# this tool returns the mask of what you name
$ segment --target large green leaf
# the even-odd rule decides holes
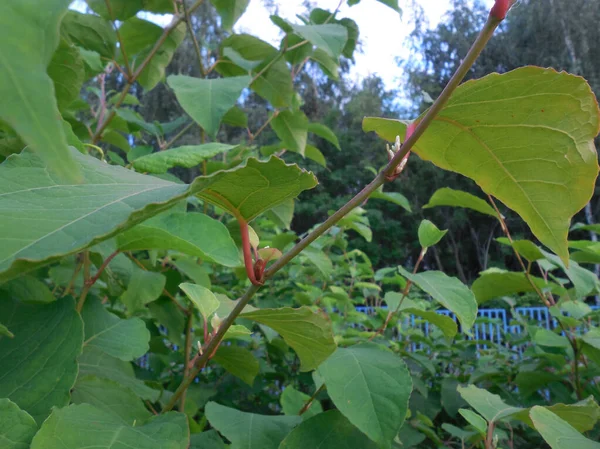
[[[277,309],[261,309],[241,314],[240,316],[268,326],[277,331],[296,352],[301,362],[301,371],[310,371],[316,368],[336,350],[336,346],[333,336],[331,322],[325,314],[314,312],[309,307],[301,307],[296,309],[285,307]]]
[[[219,128],[222,117],[235,105],[243,90],[249,85],[251,78],[247,76],[211,79],[203,79],[180,75],[170,75],[167,80],[168,84],[174,91],[180,105],[210,136],[215,136]]]
[[[282,108],[290,106],[294,94],[294,90],[292,76],[289,67],[283,59],[279,59],[274,63],[252,83],[251,88],[259,95],[267,100],[276,108]],[[260,65],[257,69],[259,71]]]
[[[335,24],[308,25],[293,25],[294,31],[317,47],[324,51],[329,56],[333,58],[338,58],[345,46],[348,38],[348,31],[343,25]]]
[[[536,291],[523,272],[512,272],[495,269],[491,269],[481,273],[479,278],[475,280],[472,286],[472,291],[476,298],[479,304],[498,297],[517,294],[518,293],[531,292]],[[537,287],[541,290],[548,286],[545,280],[531,275],[530,278]]]
[[[391,447],[392,441],[402,426],[408,410],[408,403],[412,388],[412,379],[404,362],[397,356],[371,343],[344,348],[338,348],[332,356],[319,366],[318,372],[327,387],[328,393],[334,403],[347,419],[371,439],[382,447]]]
[[[58,110],[53,83],[46,70],[59,43],[59,25],[70,3],[70,0],[47,0],[42,9],[35,1],[0,1],[0,72],[0,119],[10,125],[28,145],[45,158],[50,169],[62,179],[76,182],[80,180],[81,173],[68,148],[60,114]]]
[[[536,406],[531,409],[530,416],[536,429],[552,449],[600,449],[600,443],[590,440],[585,437],[569,424],[552,412],[542,407]]]
[[[108,21],[100,17],[89,14],[82,14],[75,11],[69,10],[62,21],[61,26],[61,32],[77,45],[87,50],[95,52],[104,57],[110,59],[114,58],[117,40],[115,30]]]
[[[141,400],[129,389],[112,380],[100,378],[89,374],[78,379],[72,391],[72,403],[77,404],[87,403],[101,410],[120,418],[122,424],[129,425],[142,422],[150,418],[151,414],[144,406]]]
[[[504,74],[492,74],[478,80],[469,81],[457,88],[452,97],[414,147],[415,153],[443,168],[460,173],[476,181],[485,192],[496,197],[522,217],[539,240],[554,251],[566,262],[568,258],[567,237],[570,219],[591,199],[598,171],[597,156],[593,141],[599,130],[599,115],[597,102],[589,86],[583,78],[562,72],[534,67],[523,67]],[[406,125],[402,122],[368,118],[363,123],[364,131],[374,131],[392,142],[397,135],[405,135]]]
[[[31,441],[38,429],[36,422],[28,413],[22,410],[13,402],[4,398],[0,400],[0,446],[4,449],[29,449]]]
[[[258,374],[260,369],[258,359],[249,350],[239,346],[225,346],[221,345],[212,360],[223,367],[227,371],[231,374],[239,378],[248,385],[252,387],[254,380]]]
[[[225,226],[220,222],[204,214],[191,212],[161,215],[146,221],[117,236],[118,248],[123,251],[159,249],[176,251],[231,267],[239,266],[241,263],[238,249]]]
[[[137,171],[153,173],[166,173],[170,168],[179,167],[191,168],[200,164],[200,163],[217,155],[235,148],[235,146],[214,142],[205,144],[184,146],[153,153],[135,159],[133,165]]]
[[[296,152],[304,156],[307,142],[308,124],[308,120],[305,114],[301,111],[291,111],[287,110],[281,112],[271,121],[271,125],[277,136],[282,142],[285,148],[291,151]]]
[[[131,364],[110,356],[96,348],[90,347],[86,347],[78,359],[79,365],[79,371],[78,380],[82,379],[86,376],[95,376],[99,378],[111,380],[132,391],[139,397],[154,402],[159,398],[160,392],[145,385],[144,382],[136,378]]]
[[[85,330],[84,347],[94,347],[112,356],[125,361],[131,361],[144,355],[149,349],[148,343],[150,339],[150,334],[144,322],[140,318],[122,319],[109,312],[97,298],[88,298],[81,313]]]
[[[445,187],[437,190],[432,196],[427,204],[422,207],[425,208],[430,208],[440,206],[448,206],[466,208],[497,218],[497,215],[495,211],[487,202],[480,198],[469,193]]]
[[[69,403],[71,389],[77,376],[77,356],[81,353],[83,338],[83,326],[81,318],[75,310],[75,301],[71,298],[64,298],[58,301],[44,305],[36,305],[24,304],[11,300],[0,301],[0,315],[3,321],[14,334],[14,338],[0,337],[0,397],[9,398],[40,423],[50,414],[51,408],[64,406]]]
[[[211,426],[215,428],[232,443],[231,449],[277,449],[284,438],[302,419],[298,416],[271,416],[247,413],[223,406],[214,402],[209,402],[205,408],[205,414]]]
[[[221,17],[221,25],[225,30],[230,31],[237,21],[244,13],[248,5],[250,0],[211,0],[211,2],[214,6]]]
[[[85,175],[83,183],[78,185],[65,184],[48,175],[47,168],[40,158],[30,151],[11,156],[0,165],[0,207],[5,217],[0,223],[0,281],[7,280],[31,269],[105,240],[167,209],[186,196],[197,194],[203,199],[216,204],[239,218],[250,220],[280,203],[297,196],[301,191],[314,187],[317,183],[314,175],[274,157],[265,162],[249,159],[246,164],[228,171],[221,171],[206,177],[197,177],[191,185],[174,183],[150,176],[144,176],[123,168],[109,165],[71,149],[72,153]]]
[[[171,412],[154,417],[142,425],[124,424],[119,417],[88,404],[80,404],[54,410],[51,416],[46,420],[32,441],[31,449],[55,449],[59,447],[66,449],[80,449],[86,447],[101,449],[127,448],[132,449],[187,449],[189,445],[189,432],[187,418],[183,413]]]
[[[499,396],[472,385],[465,387],[459,386],[457,389],[459,393],[467,402],[472,407],[490,423],[495,422],[507,417],[516,414],[524,409],[507,405]]]
[[[442,272],[438,271],[428,271],[416,274],[413,274],[407,271],[402,267],[398,267],[401,275],[415,284],[443,306],[456,314],[461,324],[463,332],[468,332],[473,325],[477,316],[477,302],[472,292],[461,281],[456,278],[448,276]]]
[[[362,433],[354,426],[338,410],[331,410],[315,416],[296,427],[283,441],[278,449],[299,449],[316,448],[339,449],[375,449],[379,447]]]

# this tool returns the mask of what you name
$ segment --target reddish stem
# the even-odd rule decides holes
[[[512,3],[512,0],[496,0],[494,5],[490,11],[490,16],[497,20],[501,21],[505,18],[508,11]]]
[[[253,285],[257,285],[258,286],[263,285],[262,272],[259,279],[256,278],[252,256],[252,250],[250,242],[248,225],[246,221],[242,219],[238,218],[240,229],[242,242],[242,246],[245,266],[247,275]]]

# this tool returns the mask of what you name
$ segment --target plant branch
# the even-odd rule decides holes
[[[328,230],[356,207],[362,204],[375,191],[384,184],[386,177],[392,174],[414,145],[417,140],[431,123],[433,119],[440,111],[460,82],[466,74],[491,37],[500,20],[490,17],[474,44],[447,86],[418,125],[402,147],[389,162],[385,169],[376,175],[374,179],[353,198],[336,212],[299,242],[264,272],[264,279],[270,278],[309,245]],[[183,380],[171,398],[168,404],[164,407],[163,412],[171,410],[185,391],[208,361],[229,328],[261,286],[252,284],[238,302],[236,306],[221,324],[216,334],[210,341],[188,376]]]
[[[110,0],[105,0],[106,7],[114,27],[117,38],[123,59],[126,71],[126,78],[128,79],[131,77],[132,73],[131,67],[124,47],[123,42],[120,31],[115,22],[116,20],[111,5]]]
[[[193,309],[190,305],[186,326],[185,341],[184,355],[185,353],[184,366],[184,379],[188,376],[189,372],[189,368],[191,349],[191,343],[193,319]],[[180,405],[179,407],[182,412],[185,408],[186,390],[182,394],[180,400]]]
[[[192,26],[191,19],[189,12],[187,7],[186,0],[182,0],[184,15],[185,20],[187,28],[193,43],[194,48],[197,58],[201,77],[204,78],[206,74],[202,59],[201,49],[200,47]]]
[[[318,394],[325,389],[325,384],[323,383],[307,401],[299,411],[298,414],[300,416],[304,414],[312,405]]]
[[[76,307],[77,312],[81,312],[86,299],[88,293],[91,287],[89,283],[90,275],[90,264],[91,266],[89,255],[89,250],[83,251],[83,267],[84,283],[83,288],[78,301]]]
[[[181,15],[175,15],[169,25],[165,27],[162,34],[144,60],[131,76],[128,81],[116,102],[112,111],[111,112],[102,123],[98,122],[98,127],[92,138],[92,142],[95,143],[99,141],[103,132],[110,123],[116,114],[116,111],[121,105],[125,99],[130,89],[153,58],[165,42],[169,36],[178,25],[185,20],[185,16]],[[202,4],[204,0],[197,0],[188,10],[188,14],[193,12]]]

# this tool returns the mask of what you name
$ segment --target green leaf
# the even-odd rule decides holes
[[[186,27],[185,23],[180,23],[169,35],[146,67],[139,76],[138,81],[146,90],[152,90],[158,83],[164,79],[166,67],[170,64],[172,58],[175,52],[184,39],[186,34]],[[147,57],[147,52],[143,52],[138,57],[141,61]]]
[[[0,283],[40,265],[79,251],[109,238],[168,208],[187,196],[195,194],[248,221],[280,203],[297,196],[301,192],[318,184],[313,174],[274,157],[263,163],[251,158],[243,165],[228,171],[220,171],[206,177],[197,177],[191,185],[178,184],[106,164],[94,158],[82,154],[73,149],[72,153],[86,175],[82,185],[63,184],[48,176],[46,167],[36,155],[29,151],[10,157],[0,165],[0,207],[5,214],[0,226]]]
[[[138,318],[124,320],[109,312],[97,298],[87,298],[81,314],[85,327],[84,347],[93,347],[99,349],[107,354],[125,361],[131,361],[144,355],[149,349],[148,343],[150,339],[150,334],[144,322]]]
[[[564,348],[569,348],[570,346],[569,340],[565,337],[557,334],[547,329],[539,328],[533,336],[533,341],[537,344],[543,346],[549,347]]]
[[[595,348],[600,350],[600,328],[592,328],[589,330],[583,335],[582,340],[589,345]]]
[[[458,380],[452,377],[444,377],[441,383],[441,403],[443,407],[450,416],[455,418],[460,408],[465,406],[467,404],[457,390],[457,389],[460,384]]]
[[[590,431],[594,428],[600,417],[600,407],[591,395],[590,397],[574,404],[567,405],[563,404],[556,404],[544,407],[545,409],[550,411],[566,422],[580,432]],[[533,428],[534,426],[530,416],[530,409],[526,409],[513,416],[514,418],[522,421]],[[537,375],[541,374],[539,371],[534,374]],[[559,376],[558,381],[562,381]]]
[[[225,445],[221,438],[215,430],[210,430],[199,433],[192,434],[190,440],[191,444],[189,449],[226,449]]]
[[[597,155],[592,142],[599,129],[598,106],[591,90],[583,78],[550,69],[523,67],[501,75],[492,74],[478,80],[469,81],[458,87],[448,102],[412,150],[421,157],[445,169],[460,173],[474,180],[487,193],[494,196],[519,214],[527,223],[536,237],[560,256],[565,263],[568,259],[567,238],[570,219],[591,199],[598,171]],[[375,131],[389,141],[405,134],[405,123],[387,121],[385,130],[381,119],[366,118],[363,124],[364,131]]]
[[[14,338],[0,337],[0,396],[10,399],[40,423],[49,415],[52,407],[62,407],[69,403],[71,389],[77,375],[77,356],[81,353],[83,337],[83,326],[80,316],[75,310],[75,301],[71,298],[64,298],[58,301],[44,305],[23,304],[13,300],[0,300],[0,315],[5,323],[15,334]]]
[[[112,380],[104,379],[90,375],[81,377],[77,381],[72,392],[72,403],[77,404],[87,403],[99,409],[116,417],[120,418],[121,424],[128,425],[133,425],[135,422],[140,423],[145,421],[153,415],[145,408],[141,400],[129,389]]]
[[[513,240],[512,245],[506,236],[495,239],[499,242],[505,245],[510,246],[530,262],[533,262],[537,260],[544,259],[545,257],[540,248],[532,242],[528,240]]]
[[[54,410],[50,417],[44,423],[34,438],[30,449],[55,449],[59,447],[66,449],[79,449],[85,447],[92,447],[100,449],[109,449],[118,447],[136,449],[187,449],[189,442],[189,433],[187,419],[183,413],[171,412],[154,417],[143,425],[123,424],[120,418],[88,404],[80,404]]]
[[[428,220],[422,220],[419,226],[418,230],[418,234],[419,242],[422,248],[427,248],[436,245],[444,236],[447,232],[447,230],[440,230],[435,224]]]
[[[110,6],[110,12],[107,7],[107,0],[86,0],[89,7],[96,13],[105,19],[123,21],[128,19],[133,16],[144,7],[144,0],[109,0]]]
[[[251,80],[249,76],[212,79],[202,79],[179,75],[170,75],[167,80],[168,85],[173,89],[178,100],[183,109],[211,136],[215,136],[218,131],[221,121],[225,114],[234,106],[244,89],[248,87]]]
[[[445,337],[451,340],[455,337],[458,331],[456,322],[451,318],[447,316],[441,315],[436,312],[432,311],[425,311],[420,309],[409,307],[410,308],[401,309],[405,312],[419,317],[437,326],[441,330]]]
[[[24,303],[37,304],[46,304],[56,301],[56,299],[45,283],[33,276],[22,276],[0,285],[0,291],[5,293],[12,298]]]
[[[354,426],[338,410],[331,410],[313,417],[296,427],[283,441],[278,449],[297,449],[316,448],[339,449],[359,448],[362,449],[375,449],[379,446],[370,440]]]
[[[280,402],[284,415],[297,416],[303,407],[311,398],[310,396],[303,393],[290,386],[286,386],[280,397]],[[321,403],[315,399],[310,407],[301,415],[303,420],[306,420],[318,414],[323,412]]]
[[[472,292],[461,282],[456,278],[448,276],[442,272],[438,271],[429,271],[417,274],[413,274],[407,271],[402,267],[398,267],[399,271],[401,275],[415,284],[443,306],[456,314],[461,324],[463,332],[469,332],[474,323],[477,316],[477,302]]]
[[[422,207],[425,209],[440,206],[446,206],[466,208],[497,218],[497,215],[494,209],[484,200],[476,196],[466,192],[445,187],[437,190],[432,196],[427,204]]]
[[[236,449],[250,449],[254,448],[267,449],[278,449],[281,442],[292,429],[301,422],[301,418],[297,416],[270,416],[247,413],[223,406],[214,402],[209,402],[205,408],[205,414],[212,427],[216,429],[232,443],[232,447]]]
[[[475,280],[472,286],[472,291],[477,300],[478,304],[481,304],[492,299],[503,296],[508,296],[526,292],[536,291],[523,272],[512,272],[495,269],[491,269],[481,273],[479,278]],[[534,276],[529,276],[534,283],[541,291],[548,286],[545,280]]]
[[[391,447],[391,442],[402,426],[408,410],[408,403],[412,388],[412,379],[404,362],[397,356],[380,348],[376,345],[370,343],[344,348],[338,348],[332,356],[319,366],[318,371],[327,387],[328,394],[336,406],[348,420],[381,447]]]
[[[82,380],[85,376],[92,375],[99,378],[111,380],[133,391],[138,397],[154,402],[158,400],[160,392],[145,385],[143,381],[135,378],[133,367],[131,364],[110,356],[96,348],[92,347],[86,347],[78,359],[79,365],[79,373],[78,378]]]
[[[314,134],[328,141],[334,145],[339,151],[341,148],[337,137],[331,129],[325,125],[317,122],[313,122],[308,124],[307,128],[309,132]]]
[[[487,423],[484,418],[472,411],[467,409],[459,409],[459,412],[471,426],[473,426],[480,434],[485,435],[487,428]]]
[[[118,248],[123,251],[159,249],[176,251],[229,267],[239,266],[241,262],[238,249],[225,226],[220,222],[204,214],[191,212],[183,213],[162,214],[134,227],[116,237]]]
[[[317,268],[323,276],[327,279],[330,277],[333,270],[333,265],[330,259],[325,252],[313,246],[308,246],[310,247],[305,248],[301,254]]]
[[[500,396],[490,393],[483,389],[477,387],[473,385],[470,385],[466,387],[459,386],[457,390],[466,402],[471,406],[489,422],[496,422],[502,419],[510,416],[523,410],[522,408],[510,406],[504,403]]]
[[[376,0],[383,4],[391,8],[397,12],[401,14],[402,14],[402,11],[398,4],[398,0]]]
[[[235,106],[230,109],[227,112],[222,118],[222,122],[229,125],[244,128],[248,128],[248,117],[244,111],[237,106]]]
[[[146,305],[156,300],[161,295],[166,283],[166,278],[163,274],[155,272],[143,270],[136,267],[133,272],[127,289],[121,297],[121,301],[127,308],[130,315],[136,312],[143,310]]]
[[[304,156],[307,141],[308,119],[302,111],[293,111],[287,110],[279,113],[271,122],[271,126],[283,144],[288,150],[299,153]]]
[[[79,98],[79,93],[85,79],[85,70],[83,60],[80,52],[78,48],[70,43],[65,39],[61,39],[60,43],[51,60],[47,70],[49,76],[53,82],[58,109],[62,111],[72,104],[75,100]]]
[[[225,30],[230,31],[237,21],[244,13],[248,5],[250,0],[210,0],[221,17],[221,25]]]
[[[313,145],[307,144],[305,148],[305,152],[304,156],[307,158],[312,160],[322,166],[322,167],[326,167],[327,165],[326,159],[321,151]]]
[[[29,414],[22,410],[14,403],[8,399],[0,399],[0,442],[3,449],[29,449],[31,441],[38,429],[36,422]]]
[[[311,59],[318,63],[321,69],[325,74],[325,75],[334,80],[339,80],[339,66],[337,61],[332,58],[324,51],[318,48],[311,54]]]
[[[200,285],[188,283],[181,283],[179,286],[185,293],[207,322],[211,315],[218,310],[220,303],[213,293],[207,288]]]
[[[281,203],[267,212],[267,215],[271,221],[272,221],[278,226],[285,229],[291,229],[291,223],[293,218],[295,203],[293,199],[290,199],[286,201]]]
[[[256,358],[249,350],[238,346],[225,346],[221,345],[212,360],[213,360],[220,365],[231,374],[239,378],[248,385],[252,387],[254,380],[258,374],[260,369],[258,360]]]
[[[251,88],[259,95],[271,103],[274,108],[282,108],[289,107],[292,102],[292,98],[294,94],[294,89],[290,70],[284,60],[280,59],[274,63],[252,83]]]
[[[38,429],[36,422],[28,413],[22,410],[13,402],[4,398],[0,400],[0,444],[3,449],[29,449],[31,441]]]
[[[134,168],[138,171],[142,172],[157,173],[166,173],[170,168],[179,167],[191,168],[197,166],[203,161],[210,159],[217,155],[228,151],[236,147],[235,146],[214,142],[205,144],[184,146],[157,152],[137,158],[133,163]]]
[[[550,411],[542,407],[536,406],[530,410],[530,416],[536,429],[542,436],[552,449],[570,449],[574,448],[581,449],[600,449],[600,443],[594,442],[585,437],[569,424]]]
[[[301,362],[300,371],[310,371],[316,368],[335,351],[336,347],[332,331],[331,323],[327,316],[318,312],[313,312],[309,307],[302,307],[295,309],[286,307],[277,309],[261,309],[241,314],[240,316],[268,326],[278,332],[290,347],[296,351]]]
[[[75,11],[69,10],[61,22],[61,33],[66,36],[75,44],[89,51],[93,51],[106,58],[110,59],[114,58],[117,38],[114,29],[110,23],[100,17],[89,14],[82,14]],[[69,4],[67,0],[62,2]]]
[[[0,323],[0,336],[5,336],[9,338],[14,338],[14,334],[4,325]]]
[[[0,120],[5,122],[16,131],[20,138],[46,159],[51,170],[62,179],[77,183],[81,178],[81,172],[70,154],[54,94],[54,87],[51,79],[46,70],[59,43],[59,24],[69,5],[70,0],[48,0],[41,9],[37,4],[29,2],[16,5],[11,2],[0,2],[1,31],[0,38],[0,96]]]
[[[575,261],[570,261],[568,267],[565,264],[562,259],[548,252],[541,250],[542,253],[547,260],[555,266],[562,269],[571,281],[575,289],[577,298],[584,298],[600,288],[599,281],[594,273],[580,266]]]
[[[403,208],[408,212],[412,212],[409,201],[405,196],[400,193],[396,192],[385,192],[378,190],[371,194],[370,198],[375,199],[379,199],[391,202]]]
[[[310,42],[315,46],[322,50],[329,56],[333,58],[338,58],[345,46],[348,38],[348,32],[345,26],[337,24],[323,24],[319,25],[292,25],[295,32]]]

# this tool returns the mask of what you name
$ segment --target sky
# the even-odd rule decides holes
[[[355,63],[349,76],[356,82],[369,75],[376,74],[380,76],[388,89],[398,88],[399,80],[403,74],[402,68],[397,65],[396,58],[405,59],[410,55],[407,39],[412,29],[410,21],[411,11],[410,0],[398,0],[404,12],[402,16],[376,0],[361,0],[360,4],[350,7],[345,0],[336,17],[340,18],[347,17],[356,21],[360,31],[359,39],[362,45],[362,54],[355,53]],[[282,36],[280,29],[269,20],[270,13],[265,7],[262,0],[251,0],[247,10],[234,27],[235,32],[247,32],[278,46]],[[437,25],[447,10],[449,0],[415,0],[423,9],[431,27]],[[302,0],[274,0],[275,4],[279,5],[279,15],[290,21],[300,23],[295,15],[303,12]],[[315,4],[323,9],[334,10],[340,0],[315,0]],[[170,16],[149,15],[148,19],[164,25],[170,21]],[[84,0],[76,0],[72,6],[76,9],[85,10]],[[486,4],[491,5],[495,0],[482,0]]]

